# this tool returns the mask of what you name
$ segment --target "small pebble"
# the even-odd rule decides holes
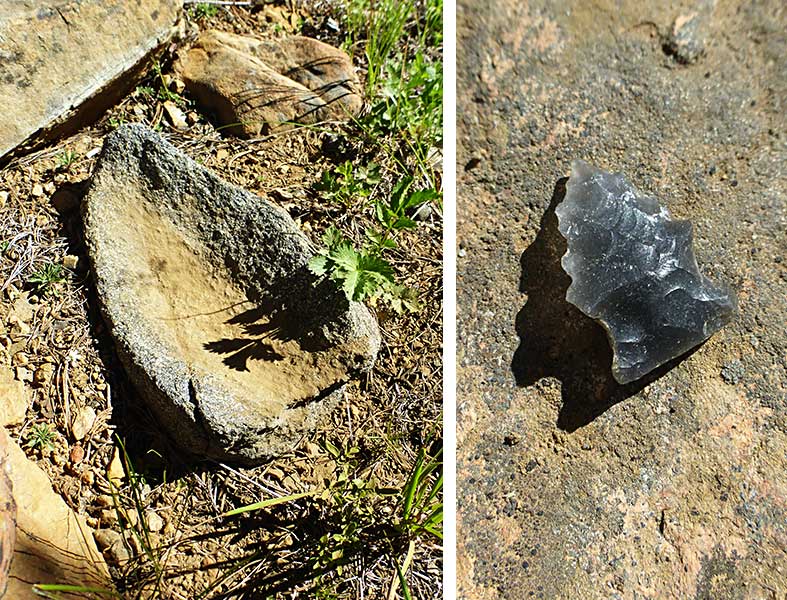
[[[49,384],[49,383],[53,378],[55,370],[54,364],[44,363],[35,370],[33,377],[33,385],[36,387],[43,387]]]
[[[24,367],[16,367],[15,372],[16,379],[23,382],[27,382],[32,383],[33,379],[33,373],[31,370]]]
[[[413,216],[413,220],[420,221],[424,221],[428,220],[432,217],[433,213],[433,209],[429,203],[424,203],[417,209]]]
[[[71,448],[69,455],[69,459],[72,465],[76,465],[82,462],[84,458],[85,452],[82,446],[77,444]]]
[[[164,526],[164,522],[161,516],[160,516],[154,511],[148,511],[146,514],[146,518],[149,531],[154,532],[158,532],[162,530]]]
[[[113,508],[109,508],[101,510],[99,517],[100,521],[103,526],[112,527],[118,522],[117,511]]]
[[[114,501],[111,495],[105,494],[101,494],[96,497],[95,502],[97,506],[104,507],[110,507],[114,506]]]
[[[106,529],[98,531],[94,535],[98,546],[103,549],[105,558],[110,564],[119,565],[128,561],[130,556],[120,533],[111,529]]]
[[[695,62],[704,54],[705,48],[700,32],[702,25],[701,19],[697,13],[678,16],[673,23],[670,33],[667,38],[666,45],[667,51],[679,62],[683,64],[690,64]]]
[[[75,440],[80,441],[84,439],[93,427],[97,416],[95,411],[90,405],[80,407],[75,411],[71,427],[72,434]]]
[[[107,478],[116,486],[120,486],[125,476],[125,474],[120,456],[119,448],[115,447],[113,457],[107,469]]]
[[[74,271],[77,267],[79,262],[79,257],[74,255],[65,255],[62,260],[63,266]]]
[[[186,119],[186,115],[177,106],[174,102],[170,101],[163,102],[163,107],[169,121],[175,129],[183,130],[188,128],[188,124]]]

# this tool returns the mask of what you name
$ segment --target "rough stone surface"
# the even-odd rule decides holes
[[[16,541],[8,579],[8,587],[5,598],[23,600],[39,598],[33,591],[32,583],[44,583],[106,588],[111,585],[106,565],[83,518],[73,512],[53,490],[47,475],[34,463],[26,458],[22,450],[12,441],[8,439],[5,430],[0,428],[1,444],[7,444],[9,455],[9,467],[16,506]]]
[[[587,315],[599,321],[606,329],[613,351],[612,372],[617,382],[625,384],[638,379],[703,342],[731,319],[735,310],[735,299],[728,289],[716,285],[701,274],[693,251],[691,222],[672,219],[667,208],[656,199],[636,189],[622,174],[606,172],[577,159],[572,164],[565,198],[555,210],[561,234],[566,238],[568,248],[560,263],[572,280],[565,298]]]
[[[662,36],[676,17],[695,10],[690,2],[498,0],[488,3],[461,1],[458,10],[458,379],[458,596],[467,599],[771,599],[787,595],[787,395],[785,317],[787,183],[786,176],[787,20],[783,1],[717,3],[704,19],[706,53],[698,62],[680,67],[662,48]],[[692,355],[633,384],[621,386],[610,375],[612,355],[603,328],[564,299],[570,280],[559,264],[566,248],[554,210],[565,191],[566,166],[578,156],[606,170],[622,171],[642,189],[657,190],[675,218],[693,221],[697,259],[710,279],[728,282],[738,296],[740,314]],[[738,359],[743,368],[725,382],[721,369]]]
[[[0,159],[19,145],[39,137],[43,139],[72,130],[96,116],[135,84],[135,75],[148,57],[171,37],[180,6],[177,0],[61,0],[54,2],[48,0],[4,1],[0,16],[0,110]]]
[[[306,265],[315,250],[286,212],[267,201],[227,184],[142,126],[124,126],[108,137],[84,203],[85,231],[100,301],[120,357],[132,381],[174,439],[194,454],[255,463],[287,450],[330,413],[342,385],[363,370],[371,368],[380,343],[378,324],[364,305],[348,302],[332,281],[314,280]]]
[[[3,366],[0,370],[0,424],[5,425],[14,425],[21,424],[25,417],[29,402],[28,394],[24,383],[15,379],[12,370]]]
[[[293,123],[314,123],[327,120],[346,120],[359,112],[362,106],[359,83],[350,59],[344,52],[317,40],[300,36],[264,40],[217,31],[206,31],[201,34],[193,47],[182,55],[176,67],[188,88],[205,108],[215,113],[219,121],[237,135],[250,136],[288,127]]]
[[[0,433],[0,597],[3,597],[8,585],[8,577],[14,550],[16,535],[16,505],[13,495],[13,487],[10,477],[10,466],[8,458],[8,445],[9,441],[5,433]]]

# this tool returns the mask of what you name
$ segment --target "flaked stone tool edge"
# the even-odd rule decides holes
[[[613,351],[612,374],[618,383],[625,384],[637,380],[702,343],[732,319],[737,308],[734,294],[725,286],[715,284],[700,272],[692,247],[692,224],[688,221],[672,220],[668,210],[658,200],[639,191],[621,173],[608,173],[580,160],[574,160],[564,198],[556,209],[559,231],[567,241],[567,250],[561,260],[561,266],[571,279],[565,299],[603,326]]]

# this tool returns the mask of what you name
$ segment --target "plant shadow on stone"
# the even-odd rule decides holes
[[[245,336],[234,338],[225,338],[211,342],[205,343],[205,349],[211,352],[228,355],[222,360],[224,364],[235,371],[248,371],[248,361],[253,360],[274,361],[284,358],[281,354],[277,352],[269,341],[273,338],[283,340],[291,339],[286,324],[275,318],[270,320],[265,319],[267,312],[256,306],[226,320],[227,324],[240,325]]]
[[[253,360],[275,361],[284,358],[271,343],[274,339],[282,342],[297,341],[301,349],[307,352],[323,351],[331,347],[333,343],[325,337],[323,328],[326,323],[340,322],[349,302],[332,281],[320,280],[305,268],[301,268],[286,281],[279,282],[269,291],[267,296],[256,300],[254,306],[226,320],[227,324],[240,326],[243,335],[233,338],[225,338],[206,343],[204,347],[207,351],[227,355],[222,362],[232,369],[239,371],[248,371],[248,361]]]
[[[511,368],[518,386],[529,386],[546,377],[554,377],[560,381],[563,404],[558,416],[557,426],[562,430],[572,432],[588,424],[611,407],[637,393],[695,352],[699,346],[663,365],[637,381],[622,386],[612,377],[611,366],[613,353],[603,327],[566,300],[566,292],[572,281],[562,268],[560,261],[567,249],[567,242],[559,232],[555,209],[565,196],[567,178],[561,178],[556,184],[551,201],[542,218],[538,235],[521,256],[520,291],[528,295],[528,301],[516,316],[515,328],[521,342],[512,359]]]

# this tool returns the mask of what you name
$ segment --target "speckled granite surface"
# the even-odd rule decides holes
[[[511,1],[479,3],[462,0],[458,10],[458,379],[458,593],[462,599],[725,598],[782,599],[787,593],[787,346],[785,339],[787,222],[787,12],[778,0],[736,3]],[[573,158],[581,158],[605,169],[625,172],[642,189],[665,201],[674,217],[691,219],[695,227],[695,250],[701,267],[712,279],[729,281],[738,294],[740,315],[694,353],[627,387],[616,384],[610,373],[611,352],[602,329],[563,299],[569,281],[558,262],[565,249],[554,212]],[[691,30],[673,33],[691,21]]]

